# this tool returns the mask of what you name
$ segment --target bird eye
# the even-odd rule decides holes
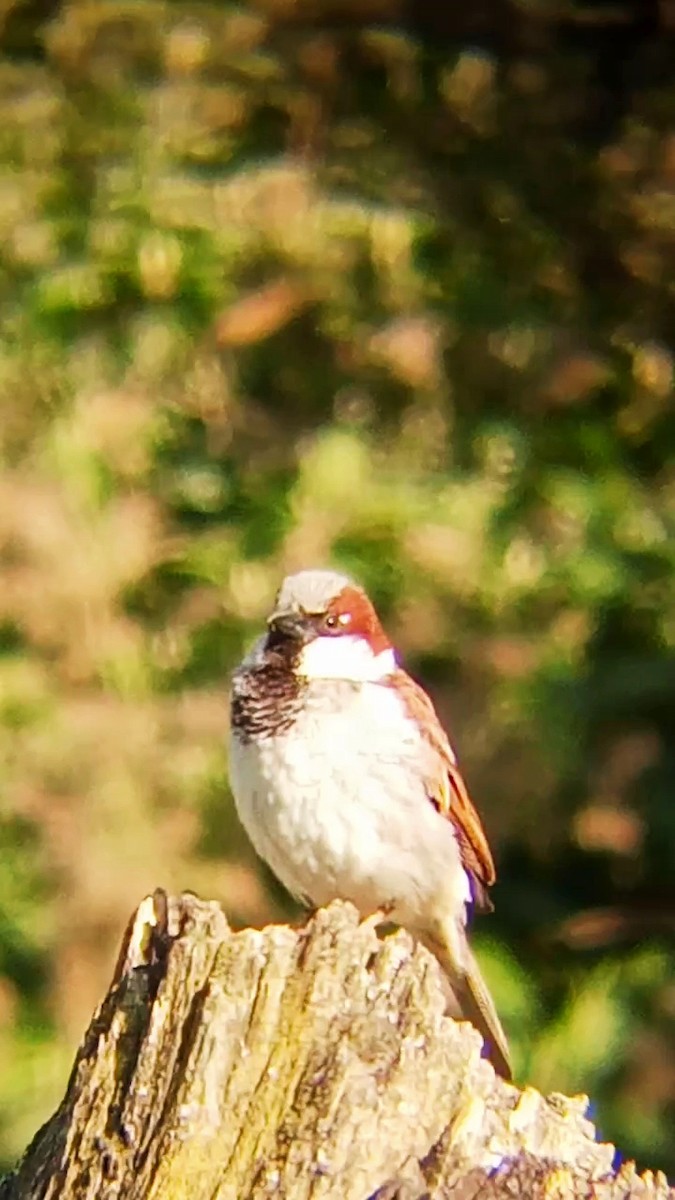
[[[330,613],[325,616],[323,623],[324,628],[327,632],[335,634],[343,631],[346,626],[351,622],[351,616],[347,613],[338,614]]]

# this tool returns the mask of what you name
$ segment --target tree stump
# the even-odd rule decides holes
[[[220,907],[187,894],[171,899],[160,891],[143,901],[128,926],[112,985],[81,1044],[62,1105],[36,1136],[16,1171],[0,1184],[0,1200],[239,1200],[277,1197],[286,1200],[435,1200],[525,1196],[558,1200],[577,1196],[608,1200],[675,1197],[662,1175],[637,1175],[631,1164],[613,1172],[614,1148],[597,1142],[585,1113],[586,1099],[521,1091],[498,1078],[482,1056],[477,1032],[445,1016],[442,980],[434,958],[402,931],[383,940],[346,904],[336,903],[312,916],[301,930],[283,926],[232,933]]]

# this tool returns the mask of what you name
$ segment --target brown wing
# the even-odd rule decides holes
[[[477,908],[489,911],[492,907],[486,891],[495,882],[495,866],[480,819],[471,800],[457,765],[454,753],[439,720],[431,701],[423,689],[404,670],[400,669],[392,675],[392,680],[409,712],[422,727],[429,750],[427,784],[429,798],[441,814],[447,817],[454,825],[464,867],[470,874],[474,882],[474,897]]]

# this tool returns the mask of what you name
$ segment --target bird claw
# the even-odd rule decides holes
[[[380,925],[390,922],[391,918],[396,906],[395,900],[390,900],[381,906],[372,913],[362,919],[359,927],[364,928],[377,932]]]

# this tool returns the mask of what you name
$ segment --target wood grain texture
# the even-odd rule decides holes
[[[62,1105],[36,1136],[16,1172],[0,1184],[0,1200],[239,1200],[277,1197],[286,1200],[468,1200],[519,1195],[557,1200],[586,1195],[602,1200],[675,1197],[662,1176],[637,1176],[631,1166],[613,1174],[614,1147],[596,1142],[583,1098],[547,1097],[503,1083],[481,1057],[477,1032],[445,1016],[441,975],[433,957],[402,932],[381,940],[348,904],[336,903],[316,914],[299,930],[278,926],[232,933],[220,908],[188,894],[172,899],[159,891],[140,905],[127,930],[113,982],[82,1043]]]

